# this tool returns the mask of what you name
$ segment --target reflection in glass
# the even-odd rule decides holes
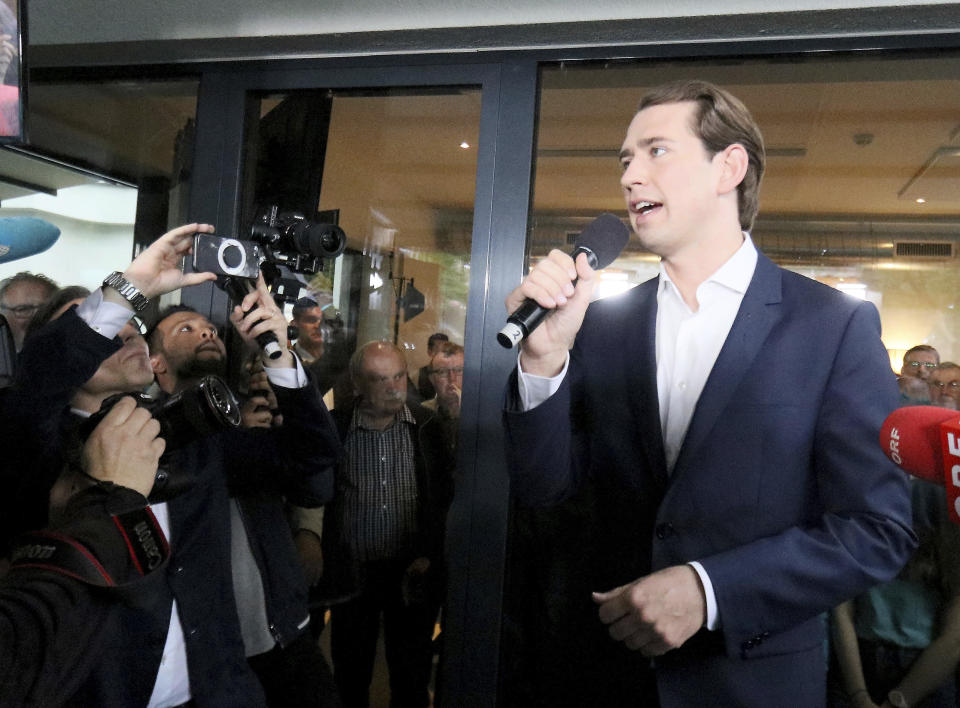
[[[442,554],[445,514],[453,494],[467,300],[480,102],[479,89],[453,88],[416,90],[306,91],[250,97],[242,207],[243,229],[272,208],[342,228],[347,250],[315,271],[281,268],[286,296],[297,331],[297,347],[338,422],[347,453],[337,468],[335,498],[326,506],[320,526],[324,557],[322,577],[313,592],[317,606],[331,606],[330,652],[341,696],[346,706],[366,704],[368,661],[383,618],[390,688],[385,685],[386,667],[376,662],[369,705],[419,705],[426,693],[433,660],[432,637],[442,626],[437,614],[445,593]],[[437,396],[425,402],[417,384],[431,379]],[[308,511],[298,511],[298,530],[317,528]],[[450,348],[428,352],[428,340],[439,333]],[[371,340],[384,340],[353,361],[350,356]],[[430,539],[426,547],[410,539]]]

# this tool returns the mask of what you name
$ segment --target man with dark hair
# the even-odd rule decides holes
[[[423,401],[430,400],[437,394],[429,375],[430,362],[420,368],[417,381],[417,387]],[[427,343],[427,351],[428,357],[432,358],[438,350],[439,345],[450,340],[447,334],[438,332],[429,336]]]
[[[328,667],[307,629],[309,618],[306,581],[300,569],[285,513],[284,501],[307,507],[322,505],[332,497],[332,466],[340,452],[336,429],[316,389],[308,384],[306,372],[286,345],[286,322],[261,278],[256,289],[235,306],[230,318],[244,342],[251,342],[262,332],[273,331],[281,345],[282,355],[274,360],[262,354],[260,360],[278,400],[284,423],[278,428],[251,428],[222,435],[206,444],[211,456],[219,456],[230,485],[231,562],[235,595],[247,658],[260,679],[270,706],[340,706]],[[149,334],[150,357],[157,382],[164,393],[172,395],[197,385],[203,376],[226,374],[226,349],[214,324],[194,310],[179,305],[163,311]]]
[[[929,381],[940,362],[939,352],[933,347],[922,343],[909,349],[904,354],[902,367],[900,372],[902,376],[918,378],[924,381]]]
[[[323,518],[324,571],[347,576],[338,565],[358,563],[360,583],[352,598],[332,608],[331,647],[336,681],[346,708],[365,708],[369,702],[369,690],[382,615],[392,703],[396,708],[424,708],[429,705],[428,687],[432,663],[431,640],[443,590],[439,585],[446,504],[442,477],[449,473],[442,440],[424,429],[431,414],[421,406],[408,406],[406,361],[403,350],[391,342],[375,341],[360,347],[350,360],[350,374],[358,395],[353,406],[333,411],[347,453],[338,470],[335,496]]]
[[[69,700],[76,705],[172,706],[189,702],[197,706],[263,706],[265,697],[245,659],[230,570],[230,516],[222,461],[206,444],[195,443],[169,453],[169,469],[193,480],[188,491],[151,507],[171,546],[171,562],[149,581],[154,585],[147,601],[126,602],[111,613],[103,627],[103,648],[91,658],[92,669]],[[109,275],[100,289],[31,335],[21,354],[17,381],[6,401],[6,421],[16,432],[19,452],[29,473],[16,476],[21,490],[3,498],[32,513],[22,520],[27,529],[45,525],[47,500],[68,496],[82,478],[70,474],[77,447],[77,432],[84,417],[97,411],[105,399],[114,394],[139,391],[153,379],[146,342],[129,319],[153,297],[216,277],[211,273],[181,273],[180,262],[190,251],[195,232],[213,232],[213,226],[192,224],[173,229],[149,246],[123,271]],[[237,443],[229,451],[250,462],[250,476],[257,475],[258,450]]]
[[[453,342],[445,341],[439,344],[429,364],[429,377],[436,394],[434,398],[424,402],[424,407],[437,413],[434,420],[442,429],[451,451],[454,456],[457,446],[463,381],[464,353],[463,347]]]
[[[313,381],[323,396],[333,387],[336,395],[341,395],[341,387],[347,386],[345,372],[348,364],[349,356],[343,330],[343,323],[334,307],[330,305],[322,307],[312,298],[304,297],[297,300],[293,307],[291,324],[297,328],[298,334],[293,349],[302,362],[311,371]]]
[[[8,320],[17,352],[22,348],[25,332],[30,320],[39,308],[57,289],[57,284],[45,275],[20,272],[5,280],[0,286],[0,313]]]
[[[746,107],[729,93],[702,81],[683,81],[652,89],[642,100],[621,148],[621,185],[632,228],[644,247],[661,257],[660,277],[587,309],[597,278],[585,260],[553,250],[506,299],[511,313],[529,296],[553,311],[525,341],[510,386],[505,414],[512,492],[528,506],[553,506],[589,487],[595,498],[596,549],[585,562],[599,616],[613,640],[638,653],[634,662],[620,647],[601,649],[605,676],[614,684],[649,670],[652,657],[660,705],[819,706],[826,699],[823,612],[870,586],[894,576],[915,546],[905,475],[888,461],[877,443],[878,429],[899,398],[874,307],[778,267],[757,251],[747,232],[755,217],[764,162],[763,137]],[[623,702],[637,705],[653,697],[624,694]]]

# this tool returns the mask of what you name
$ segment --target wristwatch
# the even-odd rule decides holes
[[[102,285],[113,289],[130,304],[136,312],[141,312],[149,305],[149,299],[141,293],[139,289],[124,278],[122,272],[115,271],[102,281]]]
[[[908,703],[903,693],[898,690],[891,690],[888,694],[887,699],[894,708],[910,708]]]

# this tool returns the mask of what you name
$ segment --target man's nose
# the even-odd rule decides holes
[[[620,182],[623,188],[628,192],[633,184],[645,184],[645,174],[640,160],[635,159],[630,162],[622,173]]]

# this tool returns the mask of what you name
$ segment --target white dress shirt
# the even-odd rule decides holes
[[[729,332],[756,267],[757,252],[748,233],[744,233],[743,245],[716,271],[698,286],[696,293],[698,308],[696,313],[687,305],[661,262],[657,298],[658,305],[655,334],[657,373],[657,389],[664,446],[668,472],[672,472],[699,398]],[[531,410],[555,393],[566,374],[569,362],[569,354],[562,370],[556,377],[542,377],[524,373],[518,361],[518,385],[521,405],[524,410]],[[699,562],[691,560],[690,564],[698,574],[704,589],[707,608],[707,628],[713,630],[720,625],[714,590],[708,575]]]

